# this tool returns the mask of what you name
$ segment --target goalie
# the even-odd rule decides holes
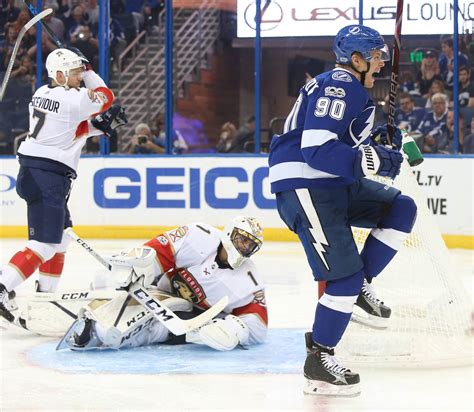
[[[150,294],[162,301],[183,319],[190,319],[213,305],[224,296],[229,296],[228,304],[218,317],[198,329],[181,336],[174,335],[125,292],[120,292],[111,300],[94,300],[80,310],[78,319],[72,325],[59,344],[58,349],[86,350],[102,348],[115,349],[161,343],[175,344],[188,343],[203,344],[220,351],[232,350],[238,345],[249,345],[263,342],[266,336],[268,319],[263,281],[250,257],[261,248],[263,240],[261,227],[255,218],[240,216],[233,219],[222,232],[211,226],[203,223],[195,223],[166,232],[149,241],[145,245],[109,259],[112,266],[112,277],[115,287],[125,287],[140,278]]]

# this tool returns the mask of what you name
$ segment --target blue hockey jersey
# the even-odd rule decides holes
[[[355,166],[359,145],[370,143],[369,136],[372,130],[375,114],[375,107],[366,90],[355,76],[345,69],[335,68],[316,77],[302,87],[298,98],[286,120],[283,134],[274,136],[271,142],[269,160],[269,176],[272,194],[290,189],[350,185],[356,181]]]

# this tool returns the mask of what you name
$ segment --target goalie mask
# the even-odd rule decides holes
[[[255,218],[240,216],[233,219],[225,227],[221,237],[222,244],[227,253],[227,259],[230,266],[235,269],[239,267],[243,262],[246,259],[255,253],[261,248],[263,241],[263,231],[260,224]]]
[[[46,63],[46,68],[48,73],[48,77],[52,79],[61,86],[67,86],[70,70],[83,67],[84,65],[82,58],[72,51],[64,48],[59,48],[50,53],[47,58]],[[60,84],[56,79],[58,71],[62,72],[66,79],[66,84]]]

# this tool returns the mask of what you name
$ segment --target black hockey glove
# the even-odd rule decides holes
[[[358,158],[357,156],[354,167],[354,173],[356,177],[360,178],[364,176],[376,175],[389,177],[389,178],[394,179],[399,174],[401,165],[403,161],[403,157],[399,151],[390,149],[382,145],[376,146],[367,146],[359,146]]]
[[[374,128],[369,137],[378,145],[388,145],[388,139],[387,124]],[[396,126],[392,140],[392,147],[400,150],[402,146],[402,135],[401,130]]]
[[[128,122],[127,117],[125,113],[125,109],[117,104],[113,104],[109,109],[104,112],[97,115],[91,120],[92,125],[99,130],[109,137],[113,130],[119,127],[124,125]]]

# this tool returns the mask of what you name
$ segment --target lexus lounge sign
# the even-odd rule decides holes
[[[343,27],[350,24],[357,24],[359,17],[359,0],[339,0],[335,1],[321,0],[261,0],[262,13],[261,34],[264,37],[323,36],[333,36]],[[445,34],[453,33],[453,19],[454,13],[452,1],[436,0],[410,0],[404,2],[404,19],[402,29],[402,35]],[[384,35],[392,35],[394,31],[396,8],[397,0],[363,0],[363,16],[365,24],[377,30]],[[255,37],[255,0],[238,0],[238,37]],[[474,0],[459,0],[459,32],[466,28],[471,32],[474,19]]]

